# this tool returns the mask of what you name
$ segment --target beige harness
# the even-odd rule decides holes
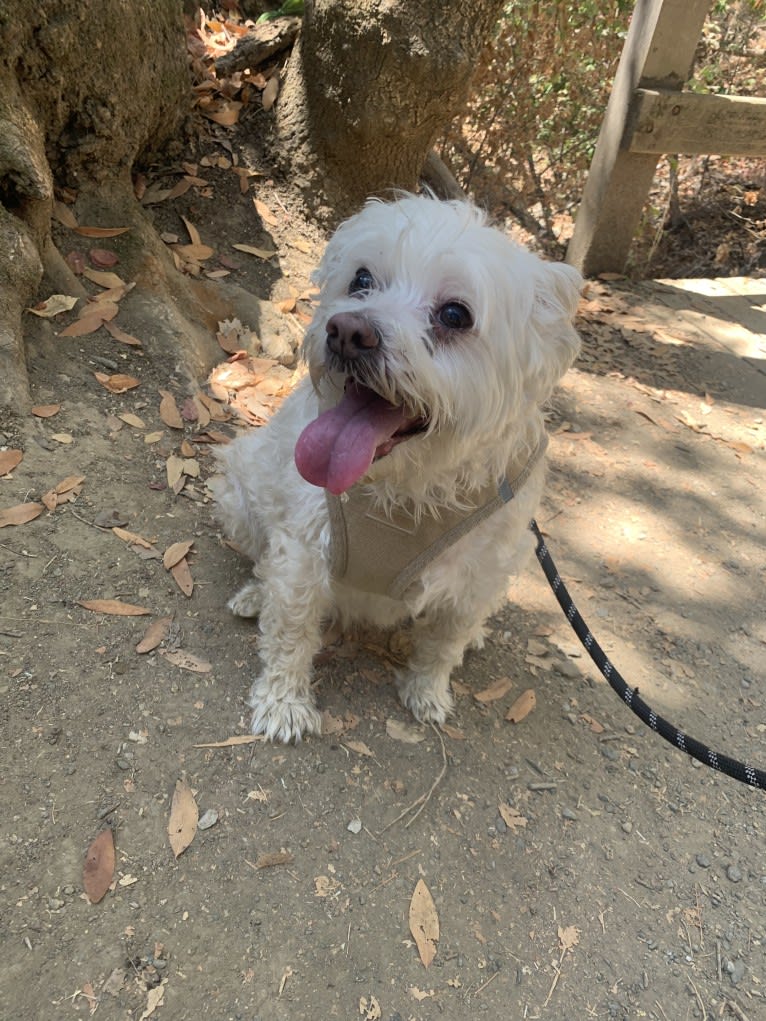
[[[548,442],[544,434],[536,449],[524,463],[508,465],[504,477],[487,485],[471,497],[469,505],[460,509],[443,509],[438,518],[425,514],[418,520],[406,507],[396,507],[389,517],[375,506],[375,499],[361,486],[355,485],[340,497],[326,492],[331,529],[330,566],[333,578],[360,590],[399,599],[432,561],[492,514],[509,502],[525,483],[544,453]]]

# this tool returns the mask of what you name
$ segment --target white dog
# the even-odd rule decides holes
[[[519,571],[534,546],[528,526],[542,493],[546,439],[541,406],[578,352],[579,340],[571,324],[582,280],[566,265],[545,263],[485,224],[485,217],[469,204],[407,195],[390,204],[374,201],[341,226],[330,241],[316,275],[321,297],[302,348],[310,372],[267,426],[234,441],[219,455],[223,472],[215,487],[220,519],[241,550],[254,561],[254,579],[229,601],[234,614],[260,617],[262,669],[251,687],[252,732],[286,743],[322,729],[311,686],[312,659],[320,648],[322,623],[333,616],[344,625],[360,620],[386,628],[407,617],[413,620],[413,654],[396,681],[401,699],[420,721],[442,723],[453,708],[448,678],[469,644],[481,646],[484,620],[502,604],[509,576]]]

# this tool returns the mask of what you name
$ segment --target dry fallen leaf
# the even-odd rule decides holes
[[[77,601],[80,606],[91,611],[103,613],[111,615],[126,616],[148,615],[151,611],[142,607],[123,602],[117,599],[94,599],[92,600],[79,600]]]
[[[99,372],[95,372],[94,375],[98,382],[113,394],[121,394],[140,385],[140,380],[127,374],[115,374],[109,375]]]
[[[45,509],[43,503],[29,502],[0,510],[0,528],[12,525],[16,526],[27,523],[38,517]]]
[[[268,260],[278,253],[274,250],[267,250],[246,244],[241,244],[237,243],[232,245],[233,248],[244,253],[253,255],[264,260]]]
[[[16,449],[9,449],[4,451],[0,451],[0,476],[5,475],[14,470],[22,460],[24,455],[22,450]]]
[[[53,294],[46,300],[33,307],[26,308],[27,311],[39,317],[47,318],[51,318],[65,311],[70,311],[76,304],[79,299],[74,296],[59,294]]]
[[[426,968],[430,966],[436,955],[436,946],[439,940],[439,922],[434,901],[424,881],[419,879],[412,896],[409,908],[409,928],[418,949],[421,961]]]
[[[194,540],[184,540],[173,544],[167,548],[163,556],[163,565],[167,571],[169,570],[183,559],[190,550],[193,544]]]
[[[367,757],[374,757],[374,753],[364,742],[352,739],[344,741],[344,746],[361,755]]]
[[[568,926],[564,928],[558,927],[557,932],[562,956],[573,949],[579,943],[580,931],[576,926]]]
[[[193,794],[188,784],[182,780],[177,780],[171,804],[171,810],[168,825],[168,837],[175,857],[178,858],[192,842],[196,834],[199,814],[197,805]]]
[[[359,1011],[365,1021],[380,1021],[382,1016],[382,1012],[378,999],[372,994],[370,994],[369,1002],[365,996],[360,997],[359,1004]]]
[[[104,897],[112,882],[115,863],[115,853],[113,831],[108,828],[101,831],[90,845],[86,853],[83,871],[83,887],[91,903],[96,904]]]
[[[510,678],[506,677],[501,677],[486,688],[481,691],[474,693],[474,699],[480,703],[485,704],[500,699],[509,691],[512,686],[512,682]]]
[[[505,803],[501,803],[498,807],[499,814],[509,829],[514,833],[516,829],[526,827],[528,822],[527,818],[523,817],[517,809]]]
[[[414,744],[422,742],[425,738],[422,728],[401,722],[393,718],[389,718],[386,722],[386,732],[389,737],[404,743]]]
[[[212,669],[212,664],[183,650],[179,650],[164,652],[163,654],[167,661],[179,668],[198,673],[209,673]]]
[[[167,636],[171,624],[173,620],[173,616],[166,616],[152,622],[146,630],[141,640],[136,646],[135,651],[140,654],[145,654],[157,648]]]
[[[61,410],[61,404],[52,404],[50,405],[43,405],[35,406],[30,409],[32,415],[36,417],[45,418],[53,417],[55,415]]]
[[[157,1008],[163,1004],[166,979],[163,979],[160,985],[154,987],[148,990],[147,995],[147,1006],[140,1016],[139,1021],[144,1021],[152,1015]]]
[[[257,869],[269,868],[274,866],[293,863],[294,859],[293,855],[287,851],[285,851],[259,854],[253,866]]]
[[[194,584],[187,558],[182,558],[179,562],[175,563],[170,569],[171,574],[178,587],[187,598],[190,598],[193,593]]]
[[[536,696],[533,689],[528,689],[518,697],[505,715],[505,719],[513,723],[517,723],[524,719],[536,706]]]
[[[130,230],[130,227],[107,228],[87,226],[77,226],[72,228],[74,232],[82,236],[97,238],[109,238],[118,236]]]

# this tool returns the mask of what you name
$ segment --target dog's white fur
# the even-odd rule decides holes
[[[453,708],[448,678],[469,644],[481,645],[484,620],[502,604],[509,576],[521,570],[533,547],[528,526],[540,499],[545,468],[538,463],[520,494],[430,564],[402,601],[367,594],[331,580],[328,565],[329,523],[324,491],[301,478],[294,464],[295,441],[339,382],[325,367],[328,318],[347,311],[366,317],[380,336],[379,349],[365,366],[365,382],[392,403],[426,417],[428,427],[374,462],[363,481],[384,508],[406,502],[425,514],[459,503],[462,495],[502,475],[508,463],[535,449],[545,428],[541,407],[578,352],[579,340],[571,324],[582,280],[569,266],[544,262],[487,225],[483,214],[469,204],[406,195],[393,203],[371,202],[332,236],[316,274],[321,296],[302,349],[311,371],[268,425],[230,443],[219,456],[223,472],[215,488],[220,519],[231,537],[254,564],[254,577],[228,603],[236,615],[260,617],[262,668],[251,689],[252,732],[286,743],[322,729],[311,686],[312,659],[320,648],[322,622],[334,615],[345,625],[357,620],[388,627],[405,618],[413,618],[413,656],[397,680],[401,700],[420,721],[442,723]],[[472,311],[474,327],[448,336],[433,326],[436,309],[458,300]],[[349,294],[349,285],[361,266],[370,271],[377,284],[372,290]]]

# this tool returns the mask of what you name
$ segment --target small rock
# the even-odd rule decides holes
[[[53,897],[49,897],[47,901],[48,906],[49,910],[54,911],[60,910],[61,908],[65,906],[65,902],[58,898]]]
[[[578,821],[578,815],[571,809],[567,807],[563,807],[561,813],[563,818],[570,821]]]
[[[727,877],[731,882],[736,883],[740,882],[744,875],[738,866],[732,864],[727,867],[726,872]]]
[[[704,853],[700,853],[696,855],[695,860],[699,867],[706,869],[710,867],[712,863],[710,858]]]
[[[628,820],[621,824],[621,828],[626,834],[630,834],[633,829],[633,823]]]
[[[201,817],[198,822],[198,830],[206,830],[214,826],[217,822],[219,818],[218,812],[213,809],[208,809]]]
[[[362,823],[359,818],[355,818],[348,823],[347,828],[351,833],[356,834],[360,833],[362,828]]]

